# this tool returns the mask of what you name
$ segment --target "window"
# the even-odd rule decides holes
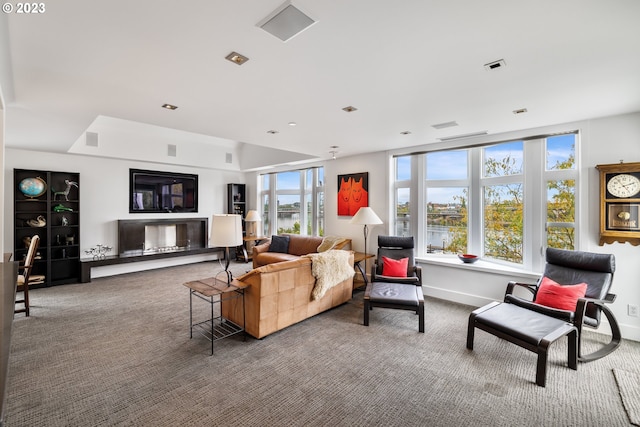
[[[260,180],[260,197],[263,208],[264,235],[288,233],[292,234],[323,235],[324,213],[324,205],[323,168],[312,168],[311,169],[290,171],[261,175]],[[274,217],[275,223],[269,220]],[[275,200],[275,205],[271,202]]]
[[[524,145],[523,141],[498,144],[482,149],[483,173],[481,184],[483,191],[483,257],[517,263],[522,263],[523,258],[524,196],[523,169]]]
[[[547,191],[546,208],[546,246],[562,249],[576,249],[575,241],[576,187],[575,134],[546,138],[546,162],[545,179]]]
[[[409,210],[410,206],[411,167],[412,156],[402,156],[395,159],[396,178],[395,183],[395,225],[396,235],[401,236],[411,236],[410,214]]]
[[[576,164],[577,132],[498,143],[465,149],[456,149],[397,157],[395,161],[396,235],[412,234],[416,237],[418,255],[433,253],[460,253],[467,252],[481,255],[483,259],[534,269],[542,268],[542,248],[546,246],[559,248],[576,249],[576,199],[578,184],[578,169]],[[420,219],[412,224],[418,229],[411,234],[411,226],[404,226],[403,217]],[[419,203],[409,204],[412,195]]]
[[[439,252],[467,252],[468,238],[467,224],[468,218],[468,196],[469,190],[468,169],[469,163],[467,150],[453,150],[426,154],[426,227],[427,231],[426,242],[428,253]]]

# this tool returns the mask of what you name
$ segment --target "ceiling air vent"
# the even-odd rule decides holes
[[[437,129],[441,129],[458,126],[458,123],[455,121],[449,121],[451,122],[446,122],[432,125],[433,128]]]
[[[451,136],[439,138],[437,138],[441,141],[448,141],[460,139],[469,138],[478,136],[487,135],[489,131],[479,131],[481,132],[477,132],[465,134]]]
[[[292,38],[315,23],[315,21],[300,10],[288,2],[285,3],[256,25],[264,30],[285,42]]]
[[[506,66],[504,59],[500,59],[500,60],[495,61],[485,64],[484,66],[486,70],[490,71],[498,69],[503,68]]]
[[[98,133],[92,132],[86,132],[85,135],[85,142],[87,146],[96,147],[98,147]]]

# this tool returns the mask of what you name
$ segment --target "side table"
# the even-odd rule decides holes
[[[253,256],[253,246],[260,244],[264,240],[269,238],[265,236],[243,236],[243,245],[237,248],[237,252],[238,250],[236,259],[241,258],[246,262],[252,260]]]
[[[376,256],[373,254],[364,253],[358,252],[354,252],[354,268],[358,269],[362,276],[364,281],[364,285],[357,287],[354,286],[354,290],[358,289],[359,290],[363,290],[368,285],[368,280],[366,274],[366,260]],[[364,270],[361,264],[362,261],[365,261],[365,265]]]
[[[245,317],[244,308],[244,291],[247,285],[236,280],[232,281],[231,286],[225,281],[212,277],[193,281],[184,283],[184,286],[190,289],[190,298],[189,303],[190,339],[192,338],[194,329],[206,338],[211,341],[211,355],[213,355],[214,349],[214,342],[221,339],[244,332]],[[219,308],[222,302],[231,299],[242,298],[242,325],[235,324],[222,316]],[[193,318],[193,298],[194,296],[206,302],[210,305],[210,316],[205,320],[194,323]],[[218,311],[214,313],[214,308],[218,303]]]

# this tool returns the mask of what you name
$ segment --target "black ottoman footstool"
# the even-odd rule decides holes
[[[474,332],[475,328],[480,329],[535,353],[538,355],[536,378],[536,384],[544,388],[546,380],[547,354],[549,345],[565,335],[568,339],[568,365],[572,370],[577,370],[577,358],[578,332],[576,327],[570,323],[508,303],[493,302],[472,312],[469,317],[467,341],[467,348],[473,351]]]

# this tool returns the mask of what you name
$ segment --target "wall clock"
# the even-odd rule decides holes
[[[632,163],[621,163],[615,164],[597,165],[600,175],[600,236],[599,245],[617,242],[629,242],[635,246],[640,244],[640,162]]]

